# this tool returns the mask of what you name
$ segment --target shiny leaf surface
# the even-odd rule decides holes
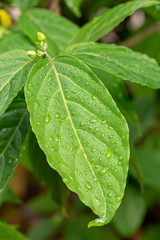
[[[67,53],[72,54],[77,57],[84,61],[90,66],[101,69],[120,78],[124,80],[128,80],[132,82],[139,83],[148,87],[153,88],[160,88],[160,68],[157,62],[153,59],[144,54],[139,53],[125,47],[112,44],[104,44],[96,43],[90,42],[92,43],[82,43],[76,44],[70,47],[66,51]]]
[[[79,60],[70,56],[60,56],[53,61],[49,59],[45,59],[38,62],[32,69],[29,75],[25,90],[26,99],[31,118],[31,124],[40,145],[46,155],[50,165],[59,172],[69,189],[77,193],[82,201],[94,211],[100,218],[91,222],[88,226],[99,226],[108,223],[112,218],[121,201],[123,195],[128,168],[129,151],[128,136],[128,128],[126,123],[109,93],[105,87],[101,82],[86,65]]]

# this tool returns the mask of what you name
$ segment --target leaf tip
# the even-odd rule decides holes
[[[88,228],[90,228],[94,226],[102,226],[108,223],[110,221],[105,217],[103,218],[98,218],[88,223]]]

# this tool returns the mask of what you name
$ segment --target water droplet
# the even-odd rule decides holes
[[[96,128],[94,131],[94,133],[98,132],[99,130],[99,128]]]
[[[93,123],[97,122],[97,120],[93,118],[89,120],[91,121],[89,122]]]
[[[60,116],[60,113],[56,113],[55,116],[55,118],[60,118],[61,114]]]
[[[96,152],[96,149],[91,149],[92,152]]]
[[[108,183],[108,187],[112,186],[111,185],[111,183]]]
[[[108,168],[106,168],[102,169],[99,173],[100,176],[103,176],[105,173],[106,175],[106,173],[108,170]]]
[[[80,127],[84,126],[84,122],[82,122],[78,125],[80,125]]]
[[[105,133],[101,134],[101,137],[104,138],[105,134],[103,134]]]
[[[120,156],[119,159],[120,161],[123,160],[123,156]]]
[[[96,100],[98,99],[94,96],[92,96],[93,101],[94,100]]]
[[[109,131],[110,130],[112,130],[114,129],[110,126],[108,126]]]
[[[101,162],[102,162],[102,158],[100,157],[98,161]]]
[[[48,124],[50,122],[51,118],[52,117],[48,114],[45,120],[45,123]]]
[[[112,151],[110,150],[108,150],[106,154],[106,158],[108,159],[111,158],[112,155]]]
[[[76,89],[72,91],[73,94],[77,93],[77,90]]]
[[[111,191],[109,194],[108,192],[108,197],[111,198],[113,194]]]
[[[118,151],[118,149],[115,149],[114,152],[117,153]]]
[[[92,184],[91,186],[90,182],[87,181],[85,187],[89,190],[93,189],[92,188]]]
[[[96,160],[93,158],[91,158],[91,162],[94,162]]]
[[[117,203],[121,202],[122,198],[119,196],[116,197],[116,201]]]

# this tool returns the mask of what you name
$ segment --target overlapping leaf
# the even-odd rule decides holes
[[[0,116],[1,116],[18,92],[23,86],[26,79],[26,76],[30,67],[30,65],[32,61],[27,55],[25,51],[21,50],[16,50],[14,51],[8,52],[1,55],[0,56],[0,65],[1,63],[0,72]]]
[[[117,6],[92,19],[89,23],[85,24],[77,33],[73,38],[71,42],[73,43],[80,42],[96,41],[109,32],[113,29],[121,22],[127,17],[131,15],[135,11],[140,8],[149,7],[153,5],[159,4],[159,2],[157,1],[153,1],[145,0],[141,1],[137,1],[124,3],[125,4],[120,4]]]
[[[78,30],[78,26],[77,26],[73,23],[63,17],[59,16],[54,13],[44,9],[33,9],[21,15],[19,22],[22,30],[33,42],[33,43],[37,42],[37,32],[39,31],[43,33],[47,36],[48,52],[51,56],[56,56],[59,52],[60,50],[64,48],[73,36]]]
[[[14,101],[7,110],[0,118],[0,140],[1,138],[0,147],[0,190],[2,190],[7,182],[8,178],[13,175],[16,166],[17,166],[19,158],[21,148],[25,139],[29,125],[29,119],[25,103],[21,101]]]
[[[125,121],[107,90],[101,82],[86,65],[79,60],[70,56],[61,56],[56,58],[54,62],[49,59],[45,59],[38,62],[32,69],[29,75],[25,91],[28,108],[31,116],[31,124],[40,145],[46,155],[50,165],[59,172],[67,186],[73,191],[77,193],[82,201],[94,211],[100,217],[89,224],[90,226],[99,225],[103,225],[109,222],[113,216],[121,201],[123,195],[128,168],[129,149],[128,138],[128,128]]]
[[[114,45],[96,43],[90,42],[92,43],[80,43],[69,47],[66,51],[66,53],[72,54],[82,60],[90,66],[101,69],[120,78],[124,80],[128,80],[132,82],[139,83],[148,87],[153,88],[160,88],[160,68],[157,62],[153,59],[148,57],[147,55],[132,51],[131,49],[126,48],[122,46],[118,46]]]
[[[0,239],[5,240],[29,240],[29,239],[24,236],[19,232],[15,229],[17,228],[11,225],[9,225],[3,222],[0,222]]]

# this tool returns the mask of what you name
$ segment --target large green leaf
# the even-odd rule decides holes
[[[160,68],[157,62],[153,59],[144,54],[139,53],[125,47],[112,44],[104,44],[89,42],[91,43],[80,43],[69,47],[65,52],[75,56],[86,62],[89,66],[101,69],[118,77],[124,80],[128,80],[132,82],[139,83],[148,87],[155,88],[160,88]]]
[[[28,69],[32,60],[29,58],[24,50],[13,50],[15,51],[8,52],[1,55],[0,56],[0,62],[1,66],[0,71],[0,116],[1,116],[18,92],[23,86],[26,79],[26,75],[28,74]]]
[[[37,32],[39,31],[43,33],[47,36],[48,52],[51,56],[54,56],[58,54],[60,50],[61,50],[65,47],[72,37],[78,30],[78,26],[63,17],[59,16],[54,13],[44,9],[31,9],[26,13],[21,15],[19,22],[22,30],[31,40],[33,43],[37,42]]]
[[[84,0],[64,0],[66,4],[77,17],[81,17],[81,13],[80,8],[83,1]]]
[[[113,29],[128,16],[132,15],[137,9],[145,7],[149,7],[153,5],[159,4],[159,2],[157,1],[153,1],[145,0],[141,1],[137,1],[124,3],[117,6],[92,19],[89,23],[85,24],[77,33],[73,38],[71,41],[72,43],[81,42],[96,41],[109,32]]]
[[[125,121],[107,90],[101,82],[85,64],[79,60],[71,56],[61,56],[56,58],[54,62],[49,59],[45,59],[38,62],[32,69],[29,75],[25,90],[26,99],[31,118],[32,127],[38,139],[39,144],[45,153],[48,161],[51,166],[59,172],[67,186],[73,191],[77,193],[82,201],[94,211],[100,218],[91,222],[89,226],[102,225],[109,222],[113,216],[121,201],[123,195],[128,168],[129,149],[128,138],[128,128]]]
[[[0,39],[0,54],[4,53],[5,52],[19,49],[26,50],[34,50],[35,47],[32,44],[28,38],[24,36],[25,35],[19,32],[14,32],[16,33],[12,33],[8,35],[5,35],[2,39],[1,41]]]
[[[0,190],[3,189],[9,177],[13,175],[16,166],[17,166],[19,158],[20,152],[20,150],[25,139],[29,125],[29,119],[25,103],[21,101],[14,101],[7,110],[0,118],[0,140],[1,138],[0,147]]]
[[[3,240],[27,240],[27,239],[30,240],[24,236],[19,232],[17,231],[15,227],[2,222],[0,222],[0,239]]]

